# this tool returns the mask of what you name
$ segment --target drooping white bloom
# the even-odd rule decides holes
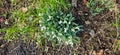
[[[63,22],[60,20],[59,23],[60,24]]]
[[[67,32],[67,28],[64,28],[64,32]]]
[[[47,28],[44,26],[40,28],[42,29],[40,30],[45,30]]]
[[[40,13],[39,12],[38,16],[42,16],[44,14]]]

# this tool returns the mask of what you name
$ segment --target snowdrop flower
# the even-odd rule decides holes
[[[60,33],[58,33],[58,35],[63,35]]]
[[[47,28],[44,26],[40,28],[42,29],[40,30],[45,30]]]
[[[61,41],[61,38],[59,37],[57,37],[58,41]]]
[[[49,21],[50,21],[50,17],[49,19],[46,20]]]
[[[60,20],[59,23],[60,24],[63,22]]]
[[[39,12],[38,16],[42,16],[44,14],[40,13]]]
[[[39,19],[39,23],[42,23],[41,19],[40,21]]]
[[[79,27],[74,28],[77,29],[79,29]]]
[[[70,24],[71,24],[71,22],[67,23]]]
[[[48,17],[51,19],[53,17],[49,15]]]
[[[52,33],[53,34],[54,34],[53,30]]]
[[[67,23],[67,21],[65,19],[63,23]]]
[[[70,36],[68,42],[69,45],[70,43],[72,47],[73,45],[72,36]]]
[[[70,29],[74,32],[76,30],[74,29]]]
[[[64,28],[64,32],[67,32],[67,28]]]
[[[55,36],[57,35],[53,35],[53,38],[57,37]]]
[[[47,16],[50,17],[46,20],[49,21],[50,21],[52,17],[53,16]]]

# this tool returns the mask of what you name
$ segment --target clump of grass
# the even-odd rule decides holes
[[[41,25],[40,24],[41,30],[43,30],[45,37],[46,37],[50,40],[52,40],[56,38],[57,38],[58,42],[61,43],[59,42],[64,41],[68,44],[72,44],[73,46],[73,40],[76,36],[76,33],[79,29],[78,25],[73,22],[74,18],[74,16],[73,18],[71,13],[69,13],[67,14],[62,12],[61,10],[55,11],[50,11],[50,9],[48,9],[47,12],[42,14],[42,20],[40,21]]]
[[[76,36],[76,33],[79,29],[78,25],[73,22],[74,18],[70,12],[69,11],[70,6],[68,2],[67,4],[66,1],[62,0],[56,0],[55,2],[54,0],[54,4],[52,1],[49,1],[49,4],[47,3],[48,1],[44,2],[46,1],[43,2],[45,3],[40,5],[43,6],[44,5],[43,9],[39,14],[42,19],[40,21],[40,25],[42,32],[43,30],[44,36],[45,37],[47,38],[51,41],[56,40],[56,38],[58,42],[61,43],[63,41],[68,44],[74,45],[73,44],[73,42]]]

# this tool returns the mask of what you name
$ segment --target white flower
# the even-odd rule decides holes
[[[64,42],[68,45],[69,43],[72,47],[73,46],[72,35],[71,37],[70,35],[69,40],[68,40]]]
[[[39,26],[41,27],[43,25],[40,24]]]
[[[47,16],[51,19],[53,17],[51,16]]]
[[[42,29],[40,30],[45,30],[47,28],[44,26],[40,28]]]
[[[61,38],[59,37],[57,37],[58,41],[61,41]]]
[[[70,29],[74,32],[76,30],[74,29]]]
[[[74,28],[78,30],[79,30],[79,27]]]
[[[53,30],[52,33],[53,34],[54,34]]]
[[[63,22],[60,20],[59,23],[60,24]]]
[[[64,32],[67,32],[67,28],[64,28]]]
[[[44,14],[40,13],[39,12],[38,16],[42,16]]]
[[[63,23],[67,23],[67,21],[65,19]]]
[[[40,21],[39,19],[39,23],[42,23],[41,19]]]
[[[67,23],[70,24],[71,24],[71,22]]]
[[[47,21],[51,20],[49,19],[51,18],[47,19]]]
[[[47,21],[51,20],[52,16],[48,16],[49,18],[48,17]]]
[[[62,35],[62,33],[58,33],[58,35]]]
[[[73,45],[72,36],[70,36],[68,42],[69,44]]]
[[[53,35],[53,38],[57,37],[55,36],[57,35]]]

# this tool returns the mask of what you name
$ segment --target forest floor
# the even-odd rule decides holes
[[[16,39],[11,42],[10,43],[4,40],[3,38],[5,34],[5,32],[0,32],[0,55],[69,55],[67,54],[72,55],[119,55],[120,53],[120,49],[118,48],[116,43],[120,41],[119,40],[117,37],[117,31],[118,31],[116,27],[112,24],[116,22],[115,15],[115,11],[111,11],[106,9],[101,12],[95,16],[91,15],[89,8],[85,5],[83,1],[78,1],[77,3],[77,7],[72,7],[72,9],[71,11],[74,17],[75,17],[75,21],[74,22],[80,25],[84,25],[83,26],[84,31],[81,31],[77,33],[77,36],[80,37],[80,42],[77,43],[73,46],[75,47],[70,47],[70,46],[63,43],[63,44],[53,47],[51,42],[49,41],[46,42],[46,46],[45,44],[42,44],[42,47],[37,46],[36,41],[27,40],[24,44],[24,41],[22,40]],[[4,6],[1,6],[0,9],[0,29],[6,28],[10,28],[13,24],[14,21],[10,18],[11,14],[9,12],[12,8],[10,2],[8,1],[4,1]],[[20,9],[21,7],[28,6],[27,1],[21,1],[16,5],[20,5],[19,7],[13,8],[16,9]],[[8,23],[10,23],[6,25],[4,21],[4,20],[8,20]],[[1,16],[4,14],[6,14],[6,16]],[[46,38],[45,40],[47,40]],[[81,18],[82,17],[84,18]]]

